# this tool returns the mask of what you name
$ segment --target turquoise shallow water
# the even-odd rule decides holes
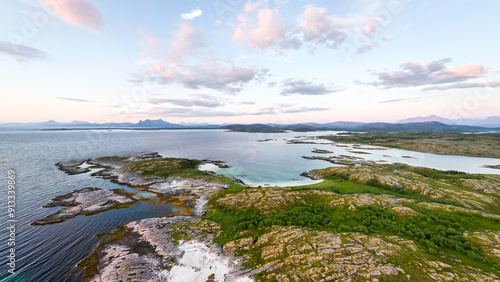
[[[168,131],[42,131],[0,132],[0,184],[1,190],[0,215],[3,219],[0,223],[0,256],[2,260],[0,267],[0,280],[7,270],[5,257],[8,253],[6,223],[7,169],[16,170],[17,180],[17,218],[16,251],[18,277],[11,276],[7,281],[78,281],[75,265],[90,253],[98,242],[96,234],[106,232],[121,224],[134,220],[173,213],[170,205],[140,203],[129,209],[114,210],[91,216],[80,216],[58,224],[42,226],[32,226],[28,223],[55,212],[58,208],[40,208],[52,198],[84,187],[98,187],[108,189],[127,188],[86,174],[70,176],[57,169],[54,164],[66,160],[149,151],[155,151],[167,157],[177,157],[218,160],[224,161],[232,167],[228,169],[215,169],[219,173],[236,177],[254,185],[286,183],[296,184],[310,180],[299,175],[306,170],[328,167],[333,165],[323,161],[302,159],[302,155],[314,155],[311,151],[315,148],[327,149],[337,154],[353,155],[373,160],[385,160],[391,162],[403,162],[415,165],[483,173],[500,173],[499,170],[480,168],[486,164],[493,165],[500,164],[500,160],[426,154],[393,149],[380,151],[370,150],[369,154],[357,155],[349,148],[315,144],[288,144],[282,139],[290,139],[300,135],[317,135],[326,133],[296,133],[262,134],[236,133],[219,130],[172,130]],[[276,141],[257,142],[262,139],[276,139]],[[410,160],[402,156],[414,156]]]

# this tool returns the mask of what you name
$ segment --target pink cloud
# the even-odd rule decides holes
[[[359,29],[362,33],[369,37],[370,37],[375,33],[378,26],[380,26],[380,22],[383,20],[380,18],[375,18],[371,17],[371,18],[366,19],[367,24]]]
[[[257,9],[261,6],[261,2],[253,3],[250,1],[246,3],[243,14],[238,17],[239,24],[237,26],[233,34],[233,41],[242,42],[246,43],[250,49],[265,49],[277,43],[284,37],[285,33],[285,26],[284,26],[277,9],[272,10],[266,7],[265,8]],[[256,16],[252,14],[256,10]],[[254,20],[255,16],[257,20]]]
[[[263,3],[258,1],[254,2],[253,2],[250,0],[249,1],[245,3],[244,8],[245,13],[248,14],[256,10],[261,7]]]
[[[483,64],[467,64],[465,65],[461,65],[454,67],[452,67],[448,68],[446,74],[443,76],[453,78],[459,77],[462,78],[475,78],[484,76],[485,68]]]
[[[148,52],[157,48],[158,48],[158,39],[153,35],[143,30],[139,32],[142,37],[139,42],[140,45],[142,49],[143,50],[138,53],[141,58],[145,58],[148,56]]]
[[[434,61],[427,64],[423,64],[418,61],[409,62],[401,65],[401,71],[373,73],[378,77],[377,80],[368,84],[376,86],[382,86],[386,88],[405,87],[431,85],[443,85],[438,87],[428,87],[423,90],[430,90],[459,88],[484,87],[489,85],[475,82],[465,82],[472,79],[484,77],[487,71],[483,64],[465,64],[447,68],[445,64],[450,63],[452,59],[443,59],[438,61]],[[497,86],[494,82],[491,86]]]
[[[279,8],[269,8],[271,1],[255,1],[249,0],[245,4],[241,14],[237,16],[237,23],[234,28],[232,41],[243,43],[251,50],[260,50],[271,49],[279,53],[289,49],[297,49],[304,45],[314,50],[317,46],[335,49],[348,40],[362,34],[372,38],[383,20],[377,17],[368,17],[364,15],[352,15],[346,18],[335,17],[329,14],[326,8],[316,6],[312,4],[306,5],[297,22],[287,21],[279,16]],[[359,53],[365,52],[379,46],[383,41],[388,41],[388,37],[368,42],[363,46],[356,46]],[[287,2],[275,5],[285,5]]]
[[[181,24],[168,44],[168,51],[164,51],[158,46],[156,37],[147,34],[144,32],[140,32],[144,38],[140,40],[140,44],[143,49],[138,56],[146,56],[148,52],[153,54],[154,61],[146,67],[141,70],[142,74],[138,80],[152,80],[162,84],[168,84],[177,83],[188,89],[194,89],[207,88],[217,90],[227,94],[233,94],[241,91],[243,85],[260,76],[265,74],[268,70],[259,70],[252,67],[240,67],[229,64],[229,65],[222,64],[215,58],[208,56],[201,58],[202,63],[198,65],[185,65],[185,59],[188,55],[192,55],[205,46],[203,33],[187,23]],[[134,78],[134,82],[139,81]]]
[[[380,39],[381,40],[375,41],[365,44],[358,48],[357,53],[360,54],[371,50],[379,46],[381,43],[393,40],[395,39],[391,36]]]
[[[320,38],[324,38],[321,40],[325,40],[329,37],[335,37],[340,33],[344,33],[340,29],[335,27],[335,22],[332,16],[327,15],[327,8],[316,8],[313,4],[307,5],[302,16],[305,22],[298,27],[303,32],[305,40],[312,40]]]
[[[50,9],[61,19],[69,24],[81,27],[88,29],[92,31],[97,31],[101,29],[102,25],[102,19],[100,14],[90,3],[85,0],[66,0],[62,1],[58,0],[39,0]]]
[[[194,53],[198,49],[204,46],[204,38],[203,33],[195,28],[191,25],[186,23],[182,23],[179,27],[169,45],[169,55],[168,59],[170,63],[180,63],[183,59],[185,55]]]

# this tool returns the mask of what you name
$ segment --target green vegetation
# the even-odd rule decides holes
[[[270,263],[262,255],[263,248],[254,243],[276,226],[291,226],[338,234],[353,232],[385,238],[390,241],[393,235],[415,243],[418,249],[392,258],[395,264],[400,265],[415,277],[423,277],[419,269],[409,262],[418,259],[447,261],[447,264],[455,265],[457,260],[487,272],[497,273],[500,269],[500,259],[484,252],[484,247],[463,234],[474,232],[500,232],[500,219],[498,205],[498,195],[489,195],[460,185],[465,180],[483,180],[498,184],[499,180],[496,175],[479,175],[399,165],[387,165],[387,169],[367,167],[353,168],[329,168],[314,172],[326,180],[314,185],[287,188],[238,188],[220,191],[211,196],[210,208],[204,218],[213,221],[221,225],[222,232],[213,241],[222,245],[231,244],[249,237],[253,238],[254,245],[250,248],[239,249],[239,254],[248,257],[247,267],[254,268]],[[410,187],[425,186],[427,190],[409,189],[404,185],[392,186],[376,177],[367,177],[370,173],[395,180],[403,175],[405,183],[412,181]],[[480,201],[481,197],[488,197],[484,202],[490,214],[485,214],[482,208],[467,208],[467,196],[471,202]],[[441,192],[457,193],[461,197],[453,198]],[[256,278],[266,280],[265,275],[257,275]],[[355,178],[361,174],[365,178]],[[431,195],[443,195],[438,197]]]
[[[469,224],[467,216],[461,215],[444,214],[428,211],[424,211],[416,217],[402,218],[389,209],[372,205],[359,207],[354,211],[347,211],[343,209],[326,207],[311,200],[307,206],[298,205],[285,211],[264,216],[254,210],[236,211],[219,206],[207,214],[206,219],[222,224],[224,233],[215,239],[215,242],[223,245],[228,242],[239,238],[238,232],[248,230],[254,230],[258,236],[259,229],[275,225],[308,227],[319,230],[330,230],[334,232],[362,232],[367,234],[375,232],[384,232],[412,239],[424,246],[430,254],[435,255],[444,250],[455,251],[472,259],[477,260],[500,269],[500,265],[495,265],[487,258],[481,256],[479,250],[460,233],[469,227],[472,231],[481,229],[477,224]],[[500,230],[500,219],[485,219],[478,216],[478,220],[494,230]]]
[[[312,185],[293,187],[247,187],[236,184],[232,179],[197,170],[201,161],[185,159],[153,158],[147,160],[125,161],[127,170],[134,171],[146,177],[173,177],[196,178],[228,184],[228,189],[211,191],[207,211],[199,225],[179,223],[164,229],[170,236],[169,244],[193,239],[193,231],[201,227],[198,238],[205,238],[223,246],[224,253],[236,255],[243,258],[245,267],[257,271],[253,277],[260,281],[320,281],[352,279],[357,282],[376,278],[380,281],[393,280],[466,280],[485,281],[498,279],[500,271],[500,176],[472,174],[401,165],[357,165],[333,167],[307,172],[308,176],[323,178],[322,182]],[[135,253],[148,254],[150,247],[140,244],[133,248]],[[95,262],[96,257],[89,257],[87,264]],[[125,238],[121,231],[113,236]],[[92,273],[93,267],[87,267]]]
[[[115,156],[107,156],[103,157],[99,157],[98,160],[117,161],[124,161],[128,158],[127,157]]]
[[[127,169],[138,172],[147,177],[167,177],[184,172],[190,172],[196,170],[201,161],[188,159],[172,158],[160,158],[162,159],[144,160],[134,161],[127,164]]]
[[[228,177],[218,176],[208,172],[198,170],[198,167],[203,161],[193,159],[173,158],[157,158],[155,159],[132,161],[128,162],[125,169],[136,172],[146,177],[160,177],[165,178],[175,176],[186,178],[192,178],[223,183],[229,185],[229,189],[235,189],[245,187],[233,182],[231,178]]]
[[[414,199],[421,199],[432,202],[453,205],[459,207],[469,208],[496,213],[500,213],[500,175],[471,174],[455,171],[444,171],[428,168],[392,164],[394,165],[366,166],[334,167],[313,171],[313,174],[327,180],[327,182],[311,186],[316,189],[324,189],[342,194],[347,193],[353,193],[368,192],[378,194],[396,195]]]
[[[449,132],[401,132],[393,133],[371,132],[362,134],[354,133],[348,135],[334,136],[323,136],[322,138],[337,142],[366,144],[424,152],[443,154],[500,158],[500,133],[469,134]]]

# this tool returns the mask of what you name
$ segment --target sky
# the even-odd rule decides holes
[[[431,0],[341,0],[334,1],[270,0],[161,1],[157,0],[132,1],[88,0],[22,0],[0,2],[0,123],[57,121],[136,122],[142,119],[162,119],[174,123],[283,123],[353,121],[394,121],[417,116],[437,115],[447,118],[477,118],[500,115],[500,42],[499,1]]]

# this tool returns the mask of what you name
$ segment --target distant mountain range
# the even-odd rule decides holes
[[[232,131],[247,132],[281,132],[285,130],[289,130],[301,132],[308,131],[328,130],[345,131],[376,132],[406,132],[429,131],[454,132],[488,132],[492,131],[496,132],[500,132],[500,127],[496,128],[491,128],[474,126],[458,125],[449,125],[438,122],[431,121],[429,122],[402,123],[383,123],[379,122],[375,123],[363,123],[358,125],[350,124],[343,125],[339,124],[333,126],[329,124],[319,124],[309,125],[303,124],[281,125],[277,126],[262,124],[237,124],[224,126],[220,128],[228,129]]]
[[[147,120],[141,120],[137,123],[124,122],[122,123],[92,123],[84,121],[75,121],[68,123],[62,123],[51,120],[46,122],[32,123],[8,123],[0,124],[0,128],[10,128],[43,129],[123,129],[176,129],[199,128],[220,128],[220,125],[200,124],[175,124],[167,122],[161,119],[155,120],[145,119]]]
[[[485,118],[473,118],[451,119],[444,118],[434,115],[430,115],[430,116],[410,118],[398,121],[397,123],[409,123],[424,122],[435,121],[450,125],[466,125],[470,126],[491,127],[500,127],[500,116],[493,116]]]
[[[226,124],[220,125],[204,123],[184,123],[178,124],[170,123],[161,119],[153,120],[148,119],[141,120],[137,123],[123,122],[125,123],[92,123],[84,121],[75,121],[68,123],[62,123],[51,120],[46,122],[34,123],[8,123],[0,124],[0,128],[5,129],[30,129],[53,130],[57,129],[61,130],[68,129],[226,129],[234,131],[251,132],[281,132],[286,130],[290,130],[299,132],[307,131],[330,130],[367,131],[397,132],[420,131],[444,131],[469,132],[500,131],[500,117],[494,116],[482,119],[448,119],[433,115],[429,116],[411,118],[392,123],[377,122],[369,123],[342,121],[323,123],[274,124]]]

